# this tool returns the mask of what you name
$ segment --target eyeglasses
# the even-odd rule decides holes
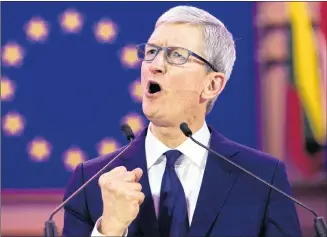
[[[202,57],[195,53],[187,49],[180,47],[163,47],[151,44],[144,43],[142,44],[136,45],[136,48],[138,52],[138,58],[143,61],[152,61],[159,53],[162,49],[164,51],[164,55],[167,62],[174,65],[180,65],[185,64],[188,60],[190,56],[193,56],[198,59],[207,64],[210,68],[216,72],[218,71],[206,60]]]

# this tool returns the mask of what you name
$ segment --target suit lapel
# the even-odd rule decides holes
[[[134,221],[134,223],[137,227],[138,224],[144,236],[159,236],[159,232],[158,225],[153,202],[152,195],[150,188],[148,177],[146,158],[145,149],[145,140],[147,128],[146,127],[134,141],[127,154],[123,157],[122,162],[126,166],[127,170],[132,170],[138,167],[143,170],[143,174],[140,183],[142,186],[142,191],[145,196],[144,202],[141,204],[139,213],[137,217]]]
[[[195,211],[191,225],[189,236],[205,236],[208,232],[219,213],[230,193],[238,177],[239,171],[222,159],[210,153],[209,153],[206,165],[203,179]],[[227,140],[210,127],[211,133],[211,141],[210,148],[228,158],[229,158],[236,154],[237,152],[236,148]]]

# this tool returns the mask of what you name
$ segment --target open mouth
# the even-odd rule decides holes
[[[154,81],[150,81],[148,85],[148,93],[153,94],[157,93],[161,91],[161,87],[158,83]]]

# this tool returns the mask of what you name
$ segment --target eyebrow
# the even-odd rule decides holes
[[[162,46],[165,44],[161,42],[149,42],[149,41],[145,43],[150,44],[158,46]]]
[[[146,43],[148,44],[161,47],[169,47],[182,48],[188,50],[190,50],[191,52],[195,52],[194,51],[185,47],[181,45],[176,45],[172,44],[168,45],[157,44],[150,42]]]
[[[147,42],[147,44],[151,44],[156,46],[171,47],[178,47],[187,49],[185,47],[181,45],[167,44],[167,42],[164,43],[160,42],[159,43],[153,42]]]

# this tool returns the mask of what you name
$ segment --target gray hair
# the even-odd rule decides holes
[[[204,54],[207,60],[212,64],[214,68],[220,72],[224,73],[227,81],[229,79],[231,74],[236,57],[235,45],[232,34],[231,34],[220,20],[213,16],[209,13],[201,9],[195,7],[189,6],[178,6],[170,9],[160,16],[156,23],[155,28],[163,24],[176,23],[182,23],[202,26],[203,32],[203,36],[205,43],[205,50]],[[206,110],[207,115],[211,111],[217,98],[216,97],[208,103]],[[209,71],[213,69],[208,68]]]

